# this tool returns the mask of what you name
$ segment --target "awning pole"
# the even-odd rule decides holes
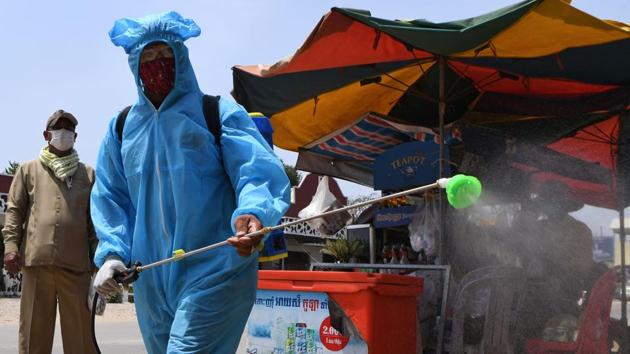
[[[627,324],[627,304],[626,281],[626,276],[625,245],[626,243],[625,224],[624,220],[625,214],[622,201],[619,211],[619,231],[621,274],[621,317],[620,322],[623,329],[621,338],[623,353],[629,353],[628,342],[628,332],[629,328]]]
[[[622,284],[626,284],[626,274],[625,269],[626,265],[625,258],[625,240],[626,238],[624,217],[625,215],[623,205],[619,211],[619,227],[620,225],[619,235],[621,246],[620,250],[621,260],[621,269],[624,270],[621,274],[621,278]],[[622,285],[621,289],[622,291],[622,298],[621,317],[622,323],[627,324],[627,312],[626,305],[627,301],[626,296],[626,287]]]
[[[375,264],[376,262],[376,232],[375,227],[371,224],[370,223],[369,230],[369,250],[370,264]]]
[[[622,292],[621,307],[621,323],[623,328],[621,341],[623,353],[630,353],[629,332],[627,313],[627,299],[626,284],[627,280],[626,273],[626,251],[625,208],[627,204],[627,192],[626,173],[627,169],[624,165],[628,157],[624,153],[628,151],[623,145],[627,142],[625,134],[628,130],[624,123],[627,123],[627,114],[621,114],[619,117],[619,124],[617,142],[618,151],[616,161],[617,167],[617,177],[616,186],[619,209],[619,239],[621,246],[620,252],[621,260],[621,288]]]
[[[619,209],[619,231],[621,274],[621,317],[620,321],[622,325],[620,326],[623,328],[621,341],[622,341],[623,353],[630,353],[630,346],[628,342],[628,332],[629,328],[627,322],[627,294],[625,285],[627,280],[626,277],[626,256],[625,247],[626,243],[625,220],[624,200],[625,201],[623,190],[623,186],[619,189],[622,189],[620,197],[621,201]]]
[[[445,59],[442,55],[438,57],[439,73],[439,104],[438,102],[439,116],[439,178],[444,178],[444,140],[445,136],[444,131],[445,105]],[[445,227],[446,220],[445,213],[446,212],[445,193],[443,190],[439,190],[439,210],[440,208],[439,216],[440,228],[439,232],[440,238],[438,255],[439,255],[440,264],[446,264],[445,253],[446,242]]]

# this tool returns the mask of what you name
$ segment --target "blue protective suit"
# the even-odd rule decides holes
[[[168,257],[177,249],[191,250],[224,240],[234,234],[233,219],[240,214],[255,214],[265,227],[276,225],[288,207],[290,186],[282,165],[270,149],[243,108],[235,103],[222,98],[219,103],[222,126],[221,149],[217,148],[213,137],[206,126],[202,110],[202,93],[199,88],[183,41],[200,33],[196,24],[173,12],[138,19],[119,19],[109,34],[113,43],[124,48],[129,55],[129,62],[138,90],[139,99],[132,107],[126,120],[121,147],[115,129],[115,117],[111,122],[98,154],[95,185],[92,192],[91,213],[100,242],[94,259],[99,268],[108,256],[116,256],[128,263],[138,260],[145,265]],[[144,271],[134,285],[136,310],[145,345],[150,353],[234,353],[255,298],[257,275],[257,253],[249,257],[240,257],[234,248],[227,246],[174,263]],[[140,54],[145,46],[153,41],[163,41],[172,47],[176,62],[175,86],[157,111],[144,94],[138,72]]]

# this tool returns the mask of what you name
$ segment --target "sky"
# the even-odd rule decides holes
[[[109,41],[108,32],[116,19],[123,17],[140,17],[147,14],[173,10],[195,20],[202,30],[201,36],[186,41],[199,84],[204,92],[227,97],[232,88],[231,66],[242,64],[270,64],[293,53],[303,42],[323,15],[333,7],[345,7],[370,10],[373,16],[391,19],[420,18],[435,22],[449,21],[476,16],[518,2],[502,0],[442,0],[384,1],[380,0],[296,1],[285,0],[175,1],[158,0],[62,1],[5,1],[0,1],[0,41],[4,50],[0,56],[0,92],[2,144],[0,150],[0,170],[4,169],[10,161],[25,161],[36,158],[44,142],[42,135],[47,117],[57,109],[64,109],[74,114],[79,120],[76,148],[84,162],[94,165],[99,145],[109,121],[123,108],[136,101],[136,91],[124,51]],[[626,0],[572,1],[574,6],[597,17],[630,23],[630,2]],[[612,211],[588,208],[579,215],[599,235],[599,225],[607,226],[615,215]],[[345,194],[351,196],[370,194],[372,189],[341,181],[341,187]],[[295,153],[279,150],[278,155],[286,162],[293,165],[297,157]]]

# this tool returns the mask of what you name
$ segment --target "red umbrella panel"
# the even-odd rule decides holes
[[[626,207],[629,203],[625,196],[630,187],[628,183],[629,173],[629,142],[630,114],[625,112],[588,126],[576,131],[573,135],[562,138],[548,145],[548,148],[565,155],[571,156],[607,169],[610,173],[610,182],[606,186],[606,191],[600,191],[601,195],[597,195],[597,199],[606,199],[606,202],[594,204],[612,209],[616,209],[621,206]],[[576,189],[589,190],[588,185],[578,185]],[[607,194],[608,198],[604,198]]]

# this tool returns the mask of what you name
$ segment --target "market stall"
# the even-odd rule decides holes
[[[263,112],[271,118],[277,146],[299,153],[298,168],[341,178],[371,186],[376,186],[375,158],[398,146],[421,141],[414,133],[428,131],[436,137],[437,161],[429,170],[437,170],[438,177],[448,175],[448,169],[478,175],[491,191],[484,207],[464,219],[475,227],[476,241],[494,241],[512,225],[512,220],[530,194],[535,194],[543,182],[557,180],[570,187],[571,193],[583,202],[622,210],[629,204],[624,191],[628,189],[627,152],[627,111],[630,80],[624,59],[630,52],[630,33],[626,24],[598,19],[559,0],[529,0],[471,19],[437,24],[421,20],[387,20],[374,17],[367,11],[334,8],[326,14],[299,50],[292,56],[273,65],[238,66],[234,68],[234,97],[248,109]],[[454,236],[446,232],[446,206],[444,196],[438,196],[439,234],[438,249],[445,253],[452,236],[466,239],[453,227]],[[511,265],[521,261],[498,247],[478,254]],[[396,220],[395,210],[381,214],[381,219]],[[445,263],[451,255],[438,254],[438,260]],[[449,140],[460,133],[461,142],[453,143]],[[497,277],[506,280],[508,272],[499,271]],[[469,264],[482,266],[487,259]],[[458,254],[466,254],[467,249],[461,246]],[[394,230],[405,225],[386,225]],[[402,208],[397,215],[410,214]],[[471,271],[466,264],[458,268]]]

